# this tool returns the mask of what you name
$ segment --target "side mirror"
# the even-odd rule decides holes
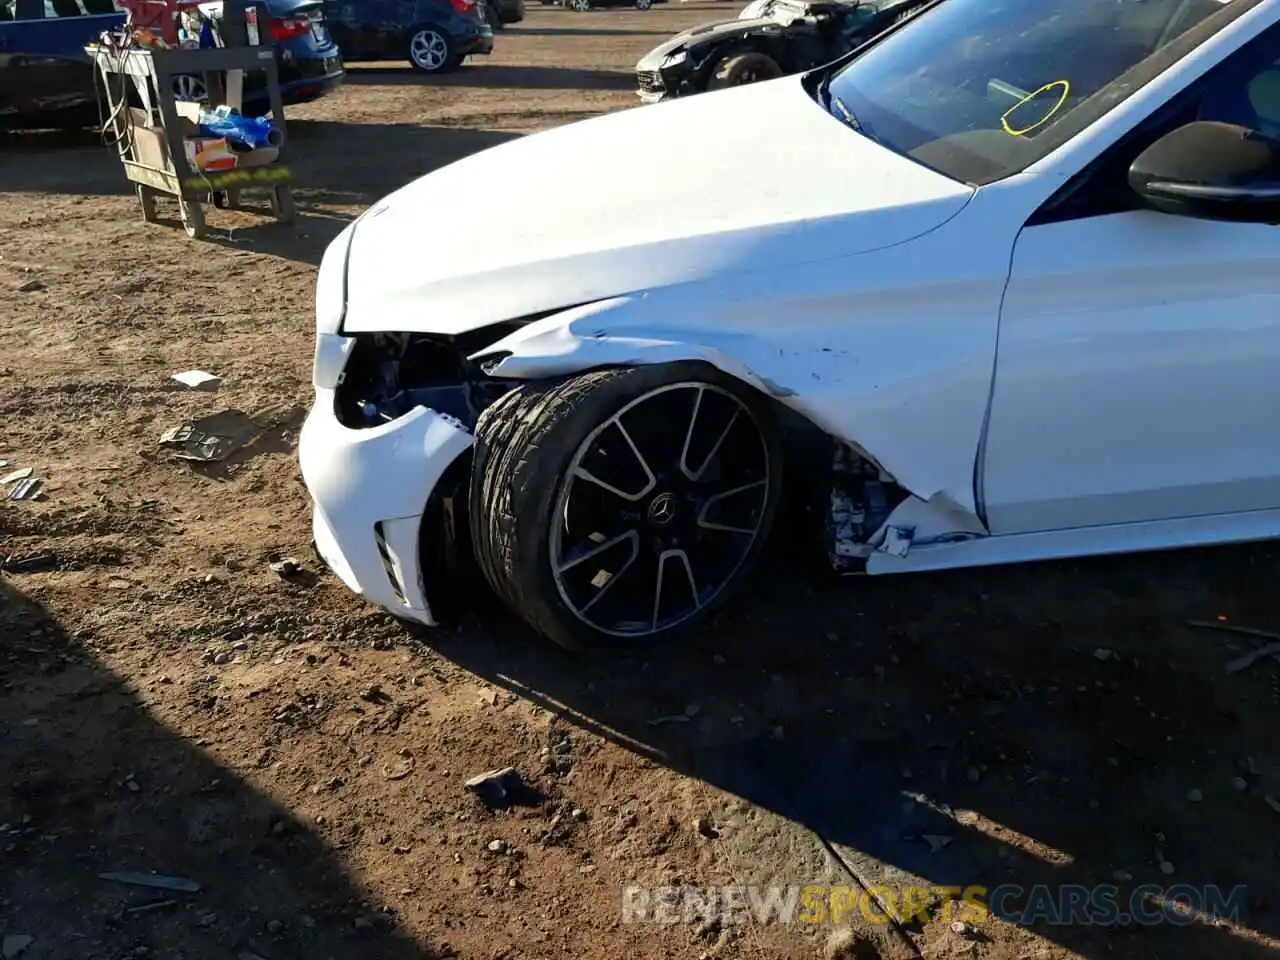
[[[1246,127],[1211,121],[1194,121],[1170,132],[1145,149],[1130,166],[1129,184],[1150,206],[1167,213],[1204,219],[1280,224],[1280,143]]]

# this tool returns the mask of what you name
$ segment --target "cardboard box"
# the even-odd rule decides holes
[[[132,130],[135,160],[144,165],[164,170],[170,168],[169,153],[162,126],[150,125],[151,118],[147,111],[132,106],[129,110],[129,119]],[[198,127],[184,119],[180,120],[184,137],[198,134]]]
[[[235,168],[238,163],[238,154],[233,151],[225,138],[188,137],[183,140],[187,162],[194,169],[205,171],[221,171]]]

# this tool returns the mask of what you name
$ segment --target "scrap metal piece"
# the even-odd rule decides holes
[[[0,485],[4,485],[30,477],[33,472],[33,468],[29,467],[25,467],[14,471],[0,478]]]
[[[892,526],[886,528],[883,543],[879,546],[880,550],[894,556],[902,557],[907,555],[911,547],[914,535],[914,529]]]
[[[173,449],[177,458],[201,462],[213,462],[222,460],[252,440],[263,431],[263,427],[238,411],[227,410],[165,430],[159,440],[159,444]]]
[[[43,481],[37,478],[27,478],[19,481],[10,491],[7,499],[15,501],[20,500],[33,500],[39,498],[43,485]]]
[[[153,874],[133,872],[108,872],[97,875],[102,879],[132,885],[183,892],[197,892],[201,889],[197,882],[185,878]]]
[[[171,379],[191,389],[212,391],[217,389],[222,382],[219,376],[200,370],[190,370],[171,375]]]

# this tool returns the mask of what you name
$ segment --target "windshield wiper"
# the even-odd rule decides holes
[[[862,124],[856,116],[847,106],[841,98],[826,91],[827,107],[830,112],[843,122],[846,126],[875,143],[883,145],[882,141],[870,130]]]
[[[833,108],[843,122],[852,129],[859,132],[864,132],[860,123],[854,115],[839,97],[828,94],[829,100],[828,109]]]

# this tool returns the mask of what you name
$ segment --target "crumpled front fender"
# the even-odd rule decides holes
[[[701,359],[769,395],[784,396],[788,392],[755,375],[748,367],[718,346],[681,339],[677,330],[664,337],[647,320],[646,297],[639,295],[612,298],[576,307],[527,324],[469,358],[485,364],[486,371],[493,377],[527,380],[561,377],[601,367],[631,366]],[[626,330],[643,326],[644,335]]]
[[[875,399],[881,392],[877,377],[853,376],[833,392],[815,367],[806,366],[802,356],[782,356],[770,340],[747,330],[712,329],[690,317],[683,323],[678,313],[658,305],[652,295],[643,293],[600,300],[533,321],[471,356],[493,377],[526,380],[564,377],[596,368],[702,360],[791,408],[834,437],[845,440],[870,457],[901,486],[925,501],[939,495],[964,513],[973,515],[972,458],[955,464],[955,482],[950,484],[936,457],[927,456],[928,443],[887,441],[895,435],[894,425],[880,422],[884,408]]]

